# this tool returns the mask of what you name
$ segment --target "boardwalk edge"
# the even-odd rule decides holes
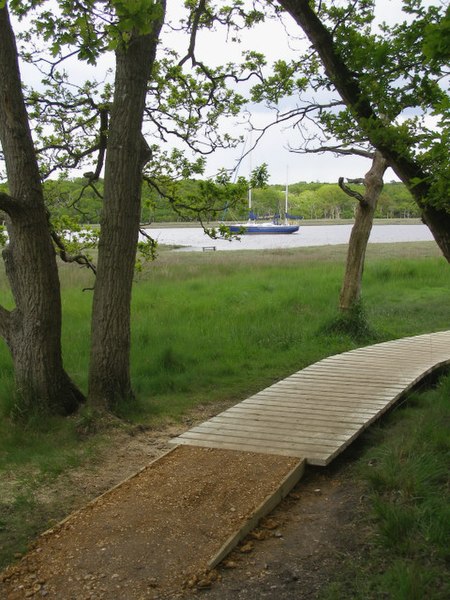
[[[303,476],[306,464],[306,459],[301,459],[282,481],[280,485],[273,493],[269,494],[255,510],[252,516],[233,534],[228,539],[213,558],[208,563],[208,568],[213,569],[236,547],[238,543],[244,539],[258,524],[261,519],[272,511],[289,493]]]

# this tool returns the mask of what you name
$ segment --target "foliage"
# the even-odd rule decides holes
[[[158,0],[136,0],[132,2],[87,0],[75,4],[62,0],[52,3],[47,0],[19,2],[12,0],[9,4],[10,11],[28,24],[20,35],[22,59],[38,68],[42,75],[41,83],[32,88],[25,85],[29,116],[35,136],[42,179],[48,179],[58,173],[58,183],[45,185],[55,229],[63,214],[69,213],[75,228],[81,223],[99,223],[103,186],[99,179],[103,169],[114,88],[113,74],[109,69],[93,68],[120,47],[126,48],[130,41],[131,32],[147,35],[154,21],[162,18],[162,3]],[[242,30],[253,26],[264,18],[262,11],[239,2],[230,4],[186,2],[162,31],[157,57],[148,86],[143,131],[149,149],[143,177],[149,186],[143,204],[151,210],[163,197],[171,207],[168,211],[182,220],[206,220],[238,200],[232,184],[220,187],[220,200],[211,200],[211,186],[200,184],[200,195],[186,194],[180,200],[179,189],[185,180],[203,175],[205,157],[219,147],[230,148],[241,142],[241,137],[230,134],[222,125],[226,118],[237,115],[245,102],[235,84],[250,77],[264,65],[264,57],[249,50],[238,64],[208,65],[200,55],[195,43],[204,31],[226,28],[237,42]],[[75,60],[87,63],[94,75],[81,82],[70,74]],[[86,169],[85,177],[72,180],[78,184],[78,189],[67,190],[65,183],[72,171]],[[175,29],[183,43],[174,47],[172,33]],[[58,202],[51,201],[52,190],[58,189]]]
[[[248,183],[244,178],[232,183],[228,172],[219,174],[215,180],[172,178],[152,179],[152,183],[143,182],[141,223],[151,223],[201,220],[205,222],[224,220],[242,219],[247,217],[247,195]],[[70,227],[77,231],[84,224],[98,225],[102,206],[103,180],[99,179],[95,186],[97,193],[90,187],[85,190],[82,197],[78,199],[82,179],[59,178],[58,180],[49,179],[43,185],[53,222],[62,222],[66,219],[72,219]],[[353,219],[355,203],[334,184],[297,182],[289,186],[289,212],[307,219]],[[401,218],[420,217],[420,212],[403,183],[391,182],[384,185],[375,216],[381,218]],[[259,216],[281,214],[284,206],[285,196],[285,186],[277,184],[266,185],[253,189],[254,209]]]
[[[313,47],[277,72],[278,88],[295,97],[296,107],[281,114],[273,98],[273,76],[256,86],[254,99],[266,103],[277,111],[277,118],[281,123],[291,118],[300,135],[301,143],[300,152],[333,151],[339,153],[366,153],[373,146],[395,157],[398,164],[404,159],[409,168],[402,170],[402,178],[410,188],[426,182],[426,202],[439,210],[450,211],[448,168],[449,115],[448,76],[448,32],[449,12],[440,2],[429,3],[419,0],[404,0],[401,5],[402,13],[398,19],[383,15],[384,21],[377,18],[378,3],[374,0],[316,2],[281,0],[275,3],[285,8],[307,32]],[[305,74],[309,85],[303,90],[294,83]],[[339,92],[341,100],[336,99],[335,90]],[[333,61],[327,59],[333,53]]]

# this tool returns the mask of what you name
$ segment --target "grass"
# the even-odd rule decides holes
[[[364,485],[367,498],[362,516],[370,532],[365,542],[367,552],[357,560],[353,557],[341,566],[340,575],[322,594],[322,600],[367,599],[388,598],[394,600],[444,600],[450,596],[450,574],[448,568],[450,556],[450,492],[448,467],[450,451],[449,408],[450,386],[450,375],[446,374],[435,388],[410,396],[405,406],[391,414],[381,425],[372,429],[370,445],[348,475],[354,482]]]
[[[379,341],[448,328],[450,313],[448,302],[450,275],[448,267],[432,243],[369,245],[363,289],[364,316],[371,329],[356,336],[349,331],[325,329],[337,316],[338,296],[345,256],[345,247],[306,248],[283,251],[208,253],[175,253],[162,250],[159,260],[149,265],[137,277],[132,304],[132,375],[138,402],[123,409],[120,416],[134,423],[153,424],[179,418],[195,405],[219,401],[236,402],[282,378],[326,356],[371,343],[373,333]],[[93,459],[98,444],[106,439],[100,434],[85,435],[93,430],[93,417],[86,408],[76,417],[31,424],[24,431],[11,423],[8,417],[14,398],[11,363],[6,347],[1,347],[0,357],[0,565],[7,563],[29,537],[48,526],[48,517],[62,508],[50,510],[44,519],[34,498],[39,487],[74,466]],[[92,292],[82,290],[93,285],[91,276],[87,271],[61,265],[64,316],[63,339],[64,360],[68,371],[80,387],[86,391],[89,353],[89,320]],[[4,279],[0,279],[0,301],[10,307],[11,301]],[[35,502],[32,511],[26,502]],[[379,511],[389,510],[380,504]]]

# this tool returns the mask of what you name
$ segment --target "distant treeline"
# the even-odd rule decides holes
[[[357,200],[352,199],[341,190],[337,184],[300,182],[289,185],[289,213],[307,219],[347,219],[353,217]],[[81,192],[86,183],[86,179],[61,179],[56,181],[52,180],[45,183],[45,194],[51,213],[56,216],[78,217],[82,223],[99,223],[102,204],[103,181],[96,182],[95,189],[87,187]],[[384,185],[375,216],[379,218],[407,218],[419,216],[419,210],[403,183],[391,182]],[[162,197],[145,184],[142,191],[143,199],[142,222],[166,222],[195,220],[194,216],[181,208],[175,209],[172,202]],[[284,213],[285,185],[268,185],[266,188],[253,190],[253,208],[256,215],[263,216]],[[247,218],[247,198],[243,195],[242,201],[231,210],[225,206],[213,213],[205,215],[205,220],[235,220]],[[198,180],[185,180],[176,186],[175,206],[181,207],[193,197],[199,185]],[[361,185],[354,185],[353,188],[363,194],[365,188]],[[1,184],[0,189],[6,190],[6,184]]]

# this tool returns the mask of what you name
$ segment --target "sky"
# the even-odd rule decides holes
[[[310,155],[289,152],[289,147],[296,148],[302,143],[290,123],[272,127],[257,144],[251,155],[244,158],[239,167],[239,175],[248,175],[252,168],[263,163],[268,164],[269,182],[283,184],[301,181],[316,182],[336,182],[340,176],[352,178],[361,177],[370,169],[370,161],[361,157],[338,157],[329,153]],[[269,64],[279,59],[287,59],[297,57],[299,53],[307,49],[308,45],[300,29],[287,14],[282,23],[277,20],[272,20],[258,25],[253,29],[247,31],[239,45],[230,43],[227,39],[224,31],[207,34],[199,38],[198,55],[205,58],[205,62],[219,65],[232,60],[238,61],[242,50],[248,48],[266,55]],[[207,175],[211,176],[221,168],[234,168],[242,156],[243,148],[239,147],[235,150],[217,151],[207,159]],[[249,105],[245,108],[250,112],[252,123],[261,128],[275,119],[274,114],[262,105]],[[246,139],[245,152],[257,137],[254,133],[249,140],[248,128],[244,122],[244,116],[239,116],[233,125],[233,132],[239,131]],[[295,106],[296,99],[284,102],[283,111]],[[397,179],[391,170],[387,175],[388,179]],[[392,0],[381,0],[386,4]]]
[[[271,183],[286,184],[300,181],[336,183],[340,176],[348,178],[360,178],[370,169],[370,159],[354,156],[337,156],[330,153],[316,154],[302,154],[291,152],[288,148],[295,148],[302,144],[299,135],[290,124],[284,124],[270,129],[258,143],[253,152],[242,161],[239,168],[239,175],[247,175],[252,168],[263,163],[267,164]],[[238,60],[243,48],[248,48],[265,54],[269,63],[279,59],[297,58],[299,53],[310,47],[302,31],[289,15],[284,15],[282,23],[278,20],[267,21],[246,32],[240,45],[232,44],[228,42],[224,31],[207,34],[198,40],[198,56],[205,57],[209,63],[222,64],[226,61]],[[233,168],[242,156],[242,147],[232,151],[218,151],[208,158],[207,167],[207,175],[213,175],[220,168]],[[377,20],[392,22],[404,17],[400,0],[376,0]],[[247,109],[251,114],[251,120],[257,126],[262,127],[273,121],[274,115],[262,105],[248,105]],[[241,130],[247,141],[246,151],[249,143],[247,130],[241,117],[236,120],[234,130]],[[385,176],[385,181],[398,180],[392,169],[388,169]],[[176,16],[177,11],[174,7],[179,3],[169,1],[168,6],[172,16]],[[293,108],[296,102],[295,98],[284,103],[283,110]],[[257,137],[253,133],[252,142]]]
[[[296,147],[300,144],[298,134],[288,125],[272,127],[269,132],[259,142],[253,152],[242,160],[239,170],[239,175],[247,176],[251,168],[267,162],[269,174],[269,182],[282,184],[301,181],[316,182],[336,182],[340,176],[351,178],[362,177],[370,167],[370,160],[359,157],[337,157],[329,153],[309,155],[290,152],[288,147]],[[241,51],[246,47],[266,54],[269,63],[280,58],[287,59],[296,55],[307,47],[307,43],[302,37],[300,29],[287,14],[282,25],[279,21],[268,22],[246,32],[240,45],[231,43],[224,30],[206,34],[199,38],[196,54],[208,64],[220,64],[239,59]],[[206,175],[213,176],[220,168],[233,169],[242,155],[242,147],[232,150],[218,151],[207,159]],[[107,68],[113,66],[113,58],[111,56],[102,60],[94,71],[84,64],[73,62],[70,67],[74,79],[81,83],[84,78],[96,74],[100,80]],[[378,10],[381,17],[391,19],[399,14],[400,0],[377,0]],[[247,108],[252,115],[252,120],[256,125],[263,126],[272,120],[272,114],[263,106],[248,105]],[[226,125],[235,132],[248,138],[248,128],[245,124],[245,119],[241,116]],[[173,33],[169,38],[170,44],[182,54],[187,46],[187,39]],[[23,65],[21,70],[26,83],[37,82],[36,74],[29,66]],[[176,18],[181,2],[174,0],[167,0],[171,18]],[[396,180],[394,173],[389,169],[385,181]],[[285,108],[289,108],[293,105],[286,101]]]

